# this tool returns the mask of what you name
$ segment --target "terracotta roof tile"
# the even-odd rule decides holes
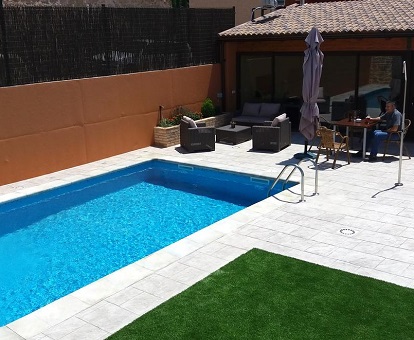
[[[257,17],[254,22],[250,21],[220,33],[220,37],[276,36],[285,35],[295,35],[306,34],[315,25],[321,33],[371,33],[380,31],[383,32],[414,32],[414,0],[355,0],[353,1],[344,1],[317,3],[306,3],[301,6],[295,4],[279,10]]]

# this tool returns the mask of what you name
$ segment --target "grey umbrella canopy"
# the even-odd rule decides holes
[[[301,118],[299,126],[299,129],[306,139],[306,143],[314,138],[319,122],[319,110],[317,102],[319,88],[323,65],[324,54],[320,51],[320,45],[324,40],[316,27],[313,27],[306,38],[305,41],[308,47],[304,52],[303,75],[303,85],[302,90],[303,104],[301,108]]]

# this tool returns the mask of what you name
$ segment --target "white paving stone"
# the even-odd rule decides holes
[[[24,338],[20,336],[10,329],[6,327],[0,327],[0,339],[5,340],[23,340]]]
[[[414,279],[414,265],[409,265],[409,267],[404,270],[400,275],[406,277],[413,279]]]
[[[384,259],[381,263],[376,266],[375,269],[381,271],[391,274],[400,275],[398,276],[403,276],[404,271],[408,269],[411,266],[407,263],[401,262],[393,260],[388,259]]]
[[[151,294],[160,298],[168,298],[173,296],[179,293],[187,288],[188,286],[184,284],[168,278],[157,274],[153,274],[139,281],[132,286],[135,288],[141,290],[147,293]]]
[[[134,313],[111,303],[104,301],[100,302],[98,307],[88,312],[83,313],[82,320],[99,328],[109,333],[113,333],[117,331],[136,319],[137,315]]]
[[[175,263],[157,272],[161,275],[184,284],[187,286],[190,286],[201,280],[211,273],[208,271],[204,271],[200,269],[185,265],[181,263]]]
[[[10,329],[23,338],[28,338],[33,337],[47,329],[48,329],[51,325],[41,319],[37,315],[37,311],[32,313],[12,322],[7,325]]]
[[[107,298],[104,300],[109,302],[120,306],[121,305],[130,300],[143,293],[142,291],[131,286],[130,286]]]
[[[223,245],[221,244],[216,243],[211,245],[209,245],[200,249],[200,252],[215,256],[213,257],[216,257],[224,259],[228,261],[231,261],[245,253],[247,252],[245,251],[247,250],[236,247]],[[219,248],[218,250],[217,247],[214,251],[212,248],[217,245]]]
[[[44,321],[49,324],[56,324],[61,322],[65,320],[69,317],[89,307],[90,305],[78,299],[72,295],[68,295],[53,302],[38,310],[36,314],[38,318]]]
[[[122,307],[134,313],[138,316],[140,316],[151,310],[163,302],[165,300],[158,297],[148,293],[144,292],[141,292],[143,293],[129,300],[123,304],[122,303]]]
[[[212,272],[216,270],[225,265],[228,261],[224,259],[209,255],[198,252],[199,253],[194,253],[182,258],[179,262],[189,266],[203,270]]]
[[[66,336],[72,333],[78,329],[88,324],[84,321],[76,317],[72,317],[44,331],[44,334],[48,336],[50,338],[56,340],[61,339]]]
[[[110,335],[109,333],[97,327],[87,323],[83,326],[75,330],[62,338],[60,339],[65,340],[78,340],[82,339],[89,340],[100,340],[105,338]]]

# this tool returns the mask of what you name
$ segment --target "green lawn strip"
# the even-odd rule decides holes
[[[113,340],[158,339],[336,339],[414,339],[414,290],[377,280],[356,275],[256,249],[253,249],[220,269],[180,294],[139,318],[109,338]]]

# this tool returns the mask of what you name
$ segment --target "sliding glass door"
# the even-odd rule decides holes
[[[402,108],[401,96],[403,86],[402,73],[402,57],[398,55],[380,54],[367,54],[363,53],[353,54],[325,53],[322,75],[319,92],[321,114],[326,114],[328,119],[337,120],[343,118],[348,110],[359,110],[363,113],[375,116],[381,112],[381,105],[386,100],[392,99],[397,101],[397,107]],[[280,102],[286,104],[289,108],[294,101],[296,106],[300,106],[302,95],[302,77],[303,53],[291,54],[268,54],[241,54],[239,59],[238,96],[239,109],[246,102]]]
[[[240,61],[240,87],[239,94],[241,103],[248,102],[271,102],[272,100],[273,87],[274,87],[272,78],[273,70],[273,57],[268,55],[242,55]]]

